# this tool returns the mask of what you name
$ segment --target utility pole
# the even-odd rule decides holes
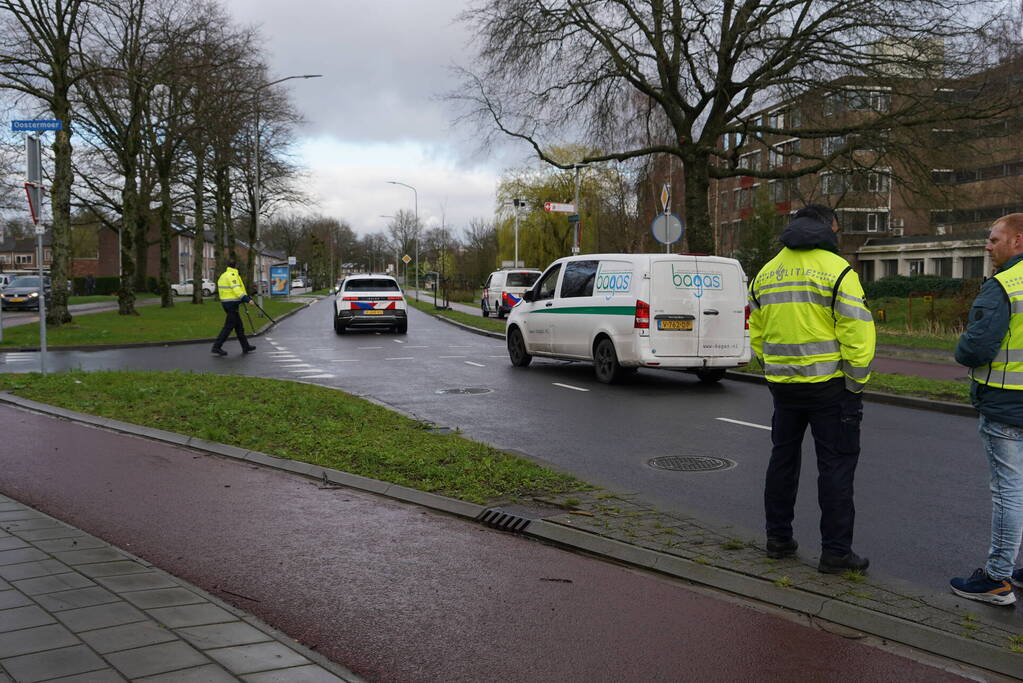
[[[576,255],[580,253],[580,242],[582,222],[581,219],[580,193],[580,169],[588,164],[578,163],[573,165],[575,172],[575,196],[574,201],[575,211],[579,219],[574,225],[572,254]]]

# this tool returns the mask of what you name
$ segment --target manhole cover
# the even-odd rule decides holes
[[[491,393],[493,390],[488,388],[476,387],[470,387],[466,388],[456,388],[437,390],[437,394],[450,395],[479,394]]]
[[[650,459],[647,463],[655,469],[690,472],[697,472],[723,470],[735,467],[736,462],[723,458],[704,456],[664,456]]]

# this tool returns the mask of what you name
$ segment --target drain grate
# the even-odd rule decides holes
[[[437,390],[435,393],[445,395],[472,395],[490,393],[494,390],[492,389],[481,387],[469,387],[465,388],[454,388]]]
[[[736,466],[736,462],[723,458],[707,456],[663,456],[649,460],[648,465],[656,469],[672,471],[695,472],[716,471],[730,469]]]
[[[514,533],[521,533],[527,528],[531,520],[524,517],[506,512],[498,508],[489,508],[480,513],[477,517],[476,520],[490,527]]]

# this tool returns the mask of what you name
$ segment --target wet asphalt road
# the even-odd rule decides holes
[[[0,491],[105,539],[253,613],[318,652],[373,681],[489,681],[516,682],[734,680],[781,681],[962,681],[937,669],[701,591],[677,582],[557,549],[410,505],[351,490],[319,487],[313,480],[0,406],[6,446],[0,452]]]
[[[331,302],[327,298],[285,321],[257,342],[258,352],[243,357],[233,339],[224,346],[232,354],[222,359],[209,355],[207,345],[50,354],[49,368],[119,368],[184,369],[298,379],[336,387],[374,398],[435,424],[460,428],[469,437],[523,453],[596,484],[620,491],[637,491],[661,508],[733,526],[737,535],[761,538],[763,475],[770,449],[771,398],[763,386],[732,381],[704,387],[691,375],[643,370],[620,386],[597,384],[589,365],[536,359],[527,370],[510,367],[502,341],[471,334],[411,309],[408,335],[353,333],[336,336],[331,327]],[[990,519],[987,469],[973,419],[870,403],[865,405],[863,446],[857,478],[857,535],[854,548],[871,558],[873,574],[906,581],[922,594],[946,596],[948,578],[969,573],[986,557]],[[795,528],[803,556],[816,557],[818,546],[815,463],[808,437]],[[706,473],[667,472],[650,468],[647,460],[662,455],[711,455],[736,461],[733,469]],[[38,367],[38,354],[4,354],[3,371],[27,371]],[[999,610],[999,616],[1012,623],[1023,623],[1020,610]],[[488,393],[449,395],[437,392],[465,388],[484,388]]]

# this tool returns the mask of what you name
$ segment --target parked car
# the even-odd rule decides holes
[[[40,280],[40,276],[20,276],[13,279],[0,295],[0,299],[3,310],[11,309],[34,310],[39,310]],[[42,286],[43,292],[48,298],[51,291],[51,282],[49,277],[43,278]]]
[[[388,327],[398,334],[407,334],[407,305],[400,287],[396,279],[385,275],[355,275],[345,278],[335,298],[333,324],[336,334],[342,334],[350,328],[361,327]]]
[[[640,367],[690,370],[703,382],[717,382],[728,369],[747,364],[751,356],[745,274],[737,260],[711,256],[656,254],[600,254],[562,258],[552,263],[509,315],[506,334],[508,353],[513,366],[526,367],[534,355],[571,360],[593,361],[597,380],[610,384]]]
[[[303,278],[294,278],[291,282],[291,288],[303,288],[307,286]]]
[[[193,279],[188,279],[181,283],[173,284],[170,287],[173,295],[178,296],[191,296],[193,293]],[[216,284],[211,280],[203,278],[202,283],[202,294],[205,296],[212,296],[216,291]]]
[[[531,269],[512,269],[495,271],[490,274],[484,285],[481,297],[481,310],[483,317],[488,317],[492,313],[502,319],[519,301],[523,293],[531,288],[541,274],[541,270]]]

